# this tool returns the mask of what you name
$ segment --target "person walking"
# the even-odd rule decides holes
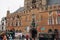
[[[54,30],[55,35],[55,39],[58,40],[60,40],[59,37],[59,33],[57,29]]]
[[[7,40],[7,38],[5,32],[3,32],[2,35],[3,40]]]
[[[13,40],[11,34],[9,37],[9,40]]]
[[[44,40],[44,38],[43,34],[39,34],[39,40]]]
[[[29,40],[29,35],[27,33],[26,38],[26,40]]]
[[[3,39],[1,34],[0,36],[0,40],[2,40]]]
[[[25,35],[22,35],[22,40],[26,39],[25,38]]]
[[[37,36],[37,31],[34,27],[30,29],[30,34],[32,38],[32,40],[36,40],[35,39]]]

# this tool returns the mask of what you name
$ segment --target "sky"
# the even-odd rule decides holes
[[[24,6],[24,0],[0,0],[0,20],[1,22],[1,18],[5,17],[7,13],[7,11],[8,9],[11,13],[15,11],[19,8]]]

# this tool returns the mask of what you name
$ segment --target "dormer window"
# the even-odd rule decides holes
[[[36,8],[36,0],[32,0],[32,8]]]
[[[32,3],[36,3],[36,0],[32,0]]]

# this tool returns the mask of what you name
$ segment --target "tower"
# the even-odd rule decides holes
[[[24,3],[24,7],[27,9],[32,9],[39,8],[40,10],[41,7],[45,7],[47,4],[47,0],[25,0]]]

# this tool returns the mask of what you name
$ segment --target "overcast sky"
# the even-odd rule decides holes
[[[24,0],[0,0],[0,20],[1,22],[1,18],[6,16],[6,11],[9,10],[10,10],[11,13],[18,9],[18,8],[23,6],[24,4]]]

